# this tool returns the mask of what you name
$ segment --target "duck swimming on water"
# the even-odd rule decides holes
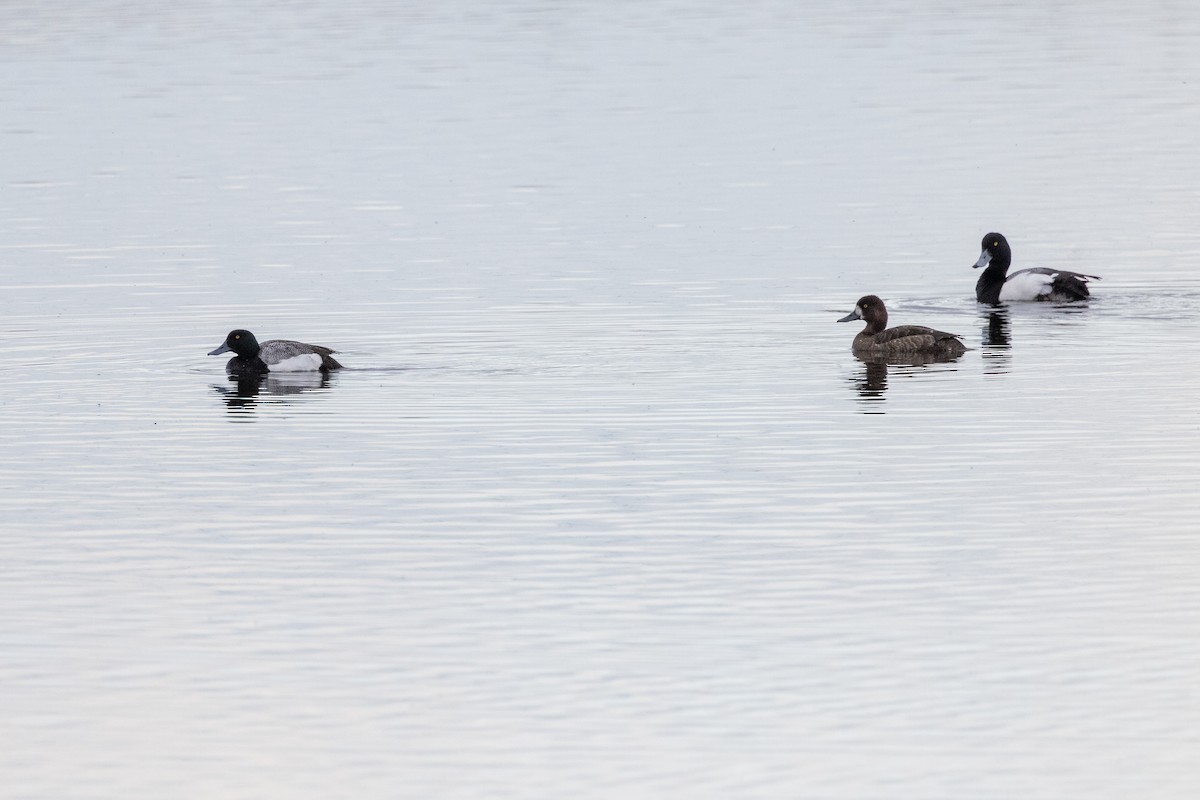
[[[259,343],[253,333],[243,329],[235,329],[228,334],[223,344],[209,353],[209,356],[232,352],[236,355],[225,364],[229,373],[249,373],[327,371],[343,367],[332,355],[335,351],[327,347],[288,340],[269,340]]]
[[[888,313],[883,301],[875,295],[868,295],[859,299],[853,311],[837,321],[844,322],[860,319],[866,321],[866,327],[854,337],[852,348],[854,353],[861,356],[912,356],[916,355],[959,356],[965,352],[966,348],[956,335],[917,325],[906,325],[887,328]]]
[[[1088,300],[1090,293],[1087,284],[1088,280],[1101,280],[1098,276],[1045,268],[1028,268],[1008,275],[1012,257],[1010,246],[1003,235],[993,232],[983,237],[981,245],[982,252],[974,267],[985,269],[976,284],[976,302],[994,304],[1009,301],[1043,301],[1066,302]]]

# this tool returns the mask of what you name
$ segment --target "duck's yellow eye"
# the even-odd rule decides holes
[[[235,335],[234,338],[236,340],[240,339],[241,338],[240,335]]]
[[[998,241],[994,241],[991,246],[995,247],[998,246]]]

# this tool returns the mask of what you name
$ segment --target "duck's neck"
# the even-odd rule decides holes
[[[984,270],[984,274],[991,273],[1002,277],[1006,275],[1011,265],[1011,255],[1005,254],[995,256],[991,259],[988,265]]]
[[[983,271],[978,280],[976,286],[977,301],[983,303],[998,304],[1001,290],[1005,283],[1009,262],[1006,258],[1002,263],[994,261]]]

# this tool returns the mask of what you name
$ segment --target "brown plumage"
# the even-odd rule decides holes
[[[854,337],[852,348],[857,355],[893,355],[932,354],[950,356],[958,356],[965,352],[966,348],[956,335],[921,326],[906,325],[887,328],[888,313],[882,300],[873,294],[861,298],[852,312],[837,321],[844,322],[860,319],[866,321],[866,327]]]

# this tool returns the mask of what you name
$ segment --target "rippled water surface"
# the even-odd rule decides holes
[[[148,5],[98,2],[6,5],[0,13],[0,351],[6,363],[0,432],[0,794],[15,797],[353,797],[1188,798],[1200,795],[1200,424],[1197,420],[1200,314],[1199,12],[1180,4],[1061,3],[1057,5],[550,3]],[[982,308],[972,300],[980,236],[993,229],[1009,236],[1017,266],[1050,265],[1103,275],[1087,306]],[[951,364],[865,364],[849,353],[856,326],[834,324],[868,292],[885,298],[894,324],[920,323],[961,334],[971,350]],[[234,327],[333,346],[347,369],[327,377],[287,375],[238,384],[208,352]]]

